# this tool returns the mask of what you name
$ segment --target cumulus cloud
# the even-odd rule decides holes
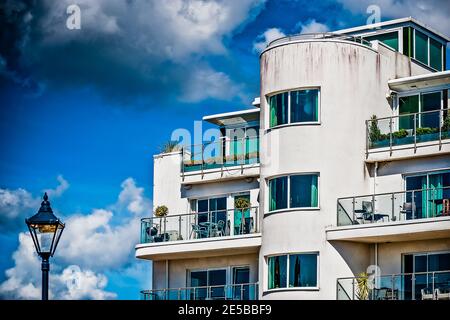
[[[281,29],[277,28],[269,28],[257,37],[253,44],[253,50],[258,53],[263,51],[271,41],[285,36],[285,34]]]
[[[317,33],[321,33],[328,32],[329,30],[328,26],[324,24],[318,22],[314,19],[307,21],[306,23],[300,22],[296,25],[296,29],[300,31],[301,34]]]
[[[0,231],[5,232],[17,232],[18,228],[23,227],[24,221],[25,218],[36,213],[39,208],[41,200],[41,195],[35,197],[28,191],[22,188],[15,189],[13,190],[0,188]],[[50,196],[59,197],[69,188],[69,184],[61,174],[57,178],[59,184],[53,189],[49,189],[45,190]]]
[[[406,1],[390,0],[383,0],[379,1],[369,0],[338,0],[345,8],[350,10],[354,13],[367,15],[366,11],[369,5],[378,5],[381,10],[381,20],[386,20],[394,18],[399,18],[411,16],[441,32],[447,35],[450,28],[450,20],[448,17],[450,10],[450,2],[447,0],[410,0]]]
[[[140,282],[144,282],[149,278],[147,269],[134,265],[134,246],[139,240],[139,218],[143,215],[150,215],[151,201],[145,197],[143,188],[137,186],[133,178],[128,178],[122,182],[117,201],[105,209],[94,209],[88,214],[77,213],[66,216],[66,226],[57,249],[58,253],[53,262],[50,281],[50,297],[57,299],[112,299],[117,298],[117,294],[106,290],[108,279],[104,272],[123,272],[127,277],[135,278]],[[40,297],[40,262],[35,252],[31,238],[27,233],[19,233],[19,245],[13,256],[14,266],[6,271],[6,280],[0,284],[0,297],[19,299],[36,299]]]
[[[81,0],[77,2],[81,10],[81,30],[68,30],[65,25],[67,17],[66,7],[74,2],[70,0],[52,1],[6,0],[5,20],[0,23],[0,59],[3,63],[2,75],[16,78],[23,82],[34,80],[54,88],[68,87],[78,85],[96,88],[103,96],[116,102],[128,104],[150,96],[162,98],[168,93],[179,98],[189,96],[183,83],[199,79],[194,75],[199,66],[207,64],[207,57],[227,54],[226,43],[236,31],[254,18],[263,6],[265,0],[251,0],[231,1],[175,0],[163,3],[157,0],[137,1]],[[224,95],[215,89],[203,98],[223,99]],[[228,75],[228,80],[232,89],[237,81]],[[202,97],[197,93],[193,93],[197,98]],[[5,29],[12,31],[5,35]],[[215,70],[218,74],[225,71]]]

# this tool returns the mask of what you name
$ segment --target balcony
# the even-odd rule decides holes
[[[388,275],[374,276],[366,276],[342,278],[337,279],[337,300],[450,300],[450,271],[446,270],[445,271],[425,272],[407,273]]]
[[[430,111],[412,113],[382,118],[377,118],[366,121],[366,157],[368,162],[402,159],[420,156],[426,156],[449,153],[450,151],[450,116],[449,109],[442,109]]]
[[[332,33],[326,32],[328,33],[318,33],[300,34],[288,36],[273,40],[267,45],[266,49],[285,44],[294,42],[309,41],[319,41],[332,40],[339,41],[337,40],[344,41],[348,41],[364,45],[370,47],[372,46],[370,42],[366,40],[359,36],[344,35],[336,33]]]
[[[259,176],[259,136],[246,136],[241,138],[222,137],[215,141],[184,147],[182,150],[182,157],[181,174],[184,184],[194,183],[204,181],[209,181],[221,179],[233,179],[245,177],[255,177]]]
[[[442,238],[450,237],[450,187],[423,189],[340,198],[337,201],[337,227],[327,228],[327,240],[342,240],[373,243],[377,242],[419,240]]]
[[[167,289],[151,290],[147,290],[141,291],[141,296],[142,300],[258,300],[258,283],[248,283],[246,284],[242,284],[220,285],[214,286],[192,287]]]
[[[155,260],[165,259],[213,256],[219,254],[240,254],[256,252],[261,244],[261,239],[259,231],[258,208],[252,207],[245,209],[236,209],[185,214],[146,218],[141,219],[141,243],[136,248],[136,257]]]

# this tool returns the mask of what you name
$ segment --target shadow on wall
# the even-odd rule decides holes
[[[371,264],[371,249],[370,244],[349,242],[345,241],[330,241],[330,243],[336,250],[341,256],[349,267],[354,275],[367,271],[367,267]]]

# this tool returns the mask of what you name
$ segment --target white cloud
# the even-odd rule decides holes
[[[301,34],[317,33],[321,33],[328,32],[329,30],[328,26],[324,24],[318,22],[314,19],[307,21],[304,25],[301,21],[296,25],[296,29],[300,31]]]
[[[67,215],[66,226],[57,249],[57,254],[51,264],[50,297],[56,299],[112,299],[118,296],[114,293],[105,290],[108,280],[104,272],[109,270],[113,272],[121,272],[141,282],[149,275],[141,275],[148,269],[130,266],[130,262],[134,260],[134,246],[139,240],[139,216],[150,214],[151,203],[144,195],[144,189],[137,186],[133,178],[127,178],[121,185],[122,189],[116,202],[106,209],[94,209],[87,215],[77,214]],[[30,237],[27,233],[19,233],[19,246],[13,254],[14,266],[6,271],[6,280],[0,284],[0,297],[20,299],[38,299],[40,295],[40,263]]]
[[[183,95],[181,99],[186,102],[196,102],[210,98],[214,98],[227,101],[231,101],[238,96],[242,102],[247,102],[250,98],[241,93],[242,89],[240,85],[236,84],[230,79],[228,75],[222,72],[218,72],[208,67],[200,67],[192,72],[190,78],[186,83],[183,89]]]
[[[386,0],[377,1],[371,0],[337,0],[340,2],[348,9],[355,13],[361,14],[369,16],[366,12],[368,5],[378,5],[381,10],[381,21],[411,16],[441,32],[448,35],[448,31],[450,30],[450,21],[449,17],[450,7],[450,2],[447,0],[415,0],[408,1]]]
[[[29,191],[19,188],[14,190],[8,189],[0,189],[0,230],[15,232],[19,227],[23,227],[25,218],[36,213],[39,208],[41,200],[41,195],[34,197]],[[69,183],[64,179],[62,175],[58,175],[57,179],[59,183],[55,189],[50,189],[46,190],[49,196],[59,197],[68,189]]]
[[[269,28],[257,37],[253,44],[253,48],[254,52],[258,52],[259,53],[263,51],[271,41],[286,36],[284,32],[281,29],[277,28]]]

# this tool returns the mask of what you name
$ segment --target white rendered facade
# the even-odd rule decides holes
[[[165,205],[169,208],[168,223],[157,217],[143,228],[144,237],[155,224],[155,234],[167,233],[169,238],[136,245],[136,258],[153,260],[153,290],[144,297],[151,299],[223,298],[228,299],[355,299],[354,277],[373,265],[378,266],[377,276],[421,272],[418,262],[439,256],[439,270],[433,270],[429,261],[425,272],[438,271],[442,281],[433,283],[433,292],[447,276],[447,254],[450,250],[450,217],[445,206],[450,190],[446,186],[450,170],[450,146],[445,124],[449,100],[450,74],[445,69],[445,43],[450,40],[410,18],[382,24],[377,30],[364,27],[340,31],[345,35],[362,36],[397,32],[384,43],[372,38],[370,43],[351,37],[322,36],[295,37],[275,40],[260,55],[261,94],[254,104],[260,109],[206,117],[203,119],[223,127],[259,127],[259,141],[239,145],[245,154],[235,165],[209,165],[202,156],[200,167],[188,152],[190,168],[186,166],[186,153],[181,151],[154,156],[154,206]],[[399,288],[392,280],[391,298],[403,299],[420,298],[420,288],[428,288],[417,281]],[[418,48],[410,54],[402,54],[410,44],[403,36],[415,37],[415,33],[429,35],[427,65]],[[196,234],[200,204],[208,207],[207,228],[217,228],[217,222],[223,220],[227,226],[201,237]],[[252,208],[240,215],[234,208],[236,198],[248,197]],[[235,144],[224,138],[222,159],[227,159]],[[441,44],[441,70],[436,70],[436,43]],[[382,134],[374,138],[371,116],[377,115],[376,123]],[[423,191],[413,192],[413,183],[420,183]],[[372,298],[378,297],[383,285],[378,284]],[[192,289],[199,282],[205,291]],[[407,208],[410,202],[413,206],[413,216]],[[439,107],[435,102],[440,92]]]

